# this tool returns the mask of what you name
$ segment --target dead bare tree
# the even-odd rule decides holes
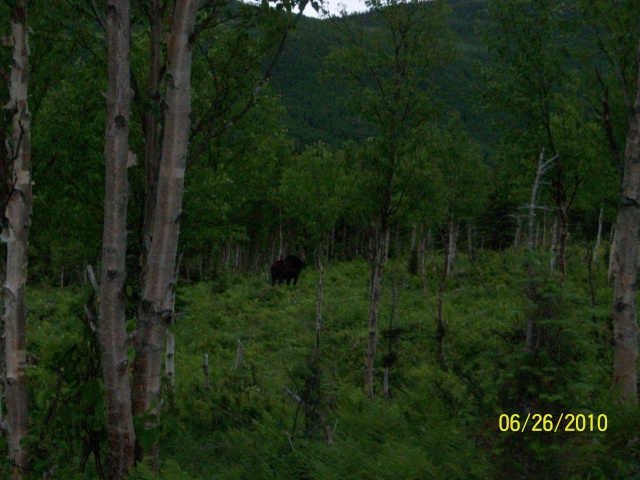
[[[556,155],[545,161],[545,150],[543,148],[540,154],[535,178],[532,187],[530,202],[528,206],[528,227],[527,248],[530,256],[533,254],[535,247],[535,213],[538,208],[538,190],[544,175],[552,166],[559,155]],[[528,353],[535,350],[539,334],[538,328],[533,314],[530,314],[527,320],[525,342],[525,349]],[[529,281],[527,288],[527,294],[530,300],[533,300],[535,295],[535,283],[534,279],[535,273],[533,262],[531,258],[527,263],[527,274]]]

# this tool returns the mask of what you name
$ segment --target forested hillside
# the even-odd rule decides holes
[[[334,82],[328,80],[326,59],[331,50],[340,46],[345,40],[338,34],[335,22],[342,22],[340,18],[320,20],[302,16],[285,49],[269,81],[273,92],[278,95],[287,111],[285,123],[289,132],[299,148],[321,141],[332,147],[340,147],[345,141],[352,140],[360,141],[371,134],[371,130],[353,108],[349,106],[342,89]],[[481,42],[482,33],[478,32],[479,21],[487,16],[482,12],[486,2],[476,0],[448,1],[450,12],[447,22],[456,38],[457,44],[449,59],[439,70],[437,79],[438,99],[444,109],[457,111],[474,140],[488,145],[493,138],[486,114],[482,112],[482,93],[481,70],[488,61],[487,46]],[[366,34],[375,35],[375,18],[370,14],[361,14],[366,20]]]
[[[321,8],[317,2],[270,0],[249,4],[225,0],[76,1],[36,2],[17,0],[0,5],[5,24],[0,52],[0,91],[5,104],[0,155],[2,234],[3,311],[0,356],[0,446],[6,453],[0,476],[13,479],[220,479],[224,478],[377,479],[619,479],[640,478],[636,291],[640,224],[640,91],[638,87],[639,5],[632,0],[370,0],[368,12],[318,20],[297,14],[298,7]]]

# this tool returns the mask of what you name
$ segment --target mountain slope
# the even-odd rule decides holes
[[[286,122],[289,131],[299,147],[321,141],[336,148],[348,139],[358,140],[371,134],[370,130],[346,104],[342,93],[337,86],[323,79],[326,68],[325,59],[332,49],[340,47],[342,40],[332,20],[302,17],[296,29],[290,37],[277,66],[271,76],[270,84],[272,91],[281,97],[282,103],[288,111]],[[488,54],[476,30],[476,23],[481,19],[484,0],[449,0],[450,14],[448,22],[457,42],[457,53],[449,64],[441,68],[437,73],[439,99],[445,107],[445,116],[450,112],[457,111],[473,137],[478,141],[486,141],[490,134],[487,122],[483,120],[479,104],[482,83],[476,67],[487,60]],[[372,34],[376,31],[373,22],[366,22],[366,30]],[[363,13],[364,17],[373,17],[368,13]]]

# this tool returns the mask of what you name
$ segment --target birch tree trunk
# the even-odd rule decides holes
[[[536,210],[538,207],[538,190],[544,175],[551,167],[553,163],[558,157],[558,154],[548,160],[544,159],[545,152],[544,147],[540,154],[535,178],[532,186],[528,216],[527,249],[530,257],[535,249],[535,238],[534,234]],[[530,313],[527,320],[525,335],[525,350],[530,353],[536,350],[540,332],[540,328],[533,314]],[[526,270],[529,281],[527,287],[527,295],[532,305],[535,301],[536,292],[535,285],[535,272],[533,259],[529,258],[527,262]]]
[[[610,242],[610,248],[608,269],[608,273],[607,277],[609,286],[612,284],[615,277],[615,270],[616,266],[615,261],[615,253],[617,242],[617,231],[615,223],[611,227]]]
[[[198,4],[197,0],[178,0],[175,6],[168,50],[168,59],[166,105],[162,151],[159,169],[156,200],[153,222],[151,247],[147,258],[146,273],[138,315],[138,327],[135,347],[136,351],[133,372],[133,411],[136,418],[146,417],[143,429],[153,429],[158,427],[163,352],[166,330],[173,318],[176,258],[184,187],[184,179],[190,127],[190,95],[192,48],[190,37],[193,33]],[[158,472],[158,451],[157,444],[150,448],[152,470]]]
[[[426,257],[426,251],[427,239],[425,230],[423,224],[420,227],[420,236],[418,246],[418,270],[421,280],[423,288],[423,292],[425,296],[428,294],[428,285],[427,281],[425,261]]]
[[[20,479],[28,470],[28,450],[20,443],[27,437],[30,422],[25,374],[26,370],[26,325],[27,321],[26,288],[28,262],[27,255],[30,220],[32,204],[30,135],[31,117],[27,101],[29,68],[28,51],[27,0],[20,0],[14,4],[11,13],[11,22],[13,49],[13,63],[11,69],[9,107],[12,113],[12,134],[10,152],[13,171],[13,187],[8,200],[5,213],[8,225],[8,231],[3,232],[7,245],[6,275],[4,289],[4,325],[5,371],[4,377],[7,414],[7,437],[10,461],[12,465],[11,479]]]
[[[635,105],[631,112],[626,140],[624,173],[621,197],[616,226],[614,262],[615,266],[614,294],[612,309],[614,336],[614,381],[620,388],[621,400],[631,404],[638,404],[637,384],[638,331],[635,300],[637,285],[638,253],[638,232],[640,228],[640,74],[636,88]],[[640,45],[637,53],[640,57]]]
[[[455,264],[456,255],[457,251],[457,242],[459,230],[459,224],[450,219],[448,223],[447,245],[445,254],[446,256],[446,265],[445,275],[447,279],[452,275]]]
[[[365,364],[365,391],[369,398],[374,399],[374,368],[377,339],[379,308],[382,286],[382,280],[385,266],[388,255],[389,239],[390,232],[388,227],[377,229],[372,233],[372,241],[373,257],[371,261],[370,298],[370,304],[368,326],[369,335],[368,340],[368,345]]]
[[[153,107],[145,110],[142,116],[142,126],[144,138],[145,172],[145,195],[143,229],[143,243],[142,247],[143,259],[143,269],[146,265],[146,259],[152,238],[153,218],[156,197],[159,157],[158,152],[159,134],[158,136],[159,122]],[[152,0],[149,10],[150,35],[149,52],[149,75],[147,85],[147,92],[151,101],[156,103],[159,111],[160,95],[162,31],[163,31],[161,18],[163,11],[160,4],[160,0]]]
[[[594,247],[592,259],[593,264],[598,264],[599,258],[599,253],[601,246],[602,235],[603,219],[603,207],[601,207],[599,215],[598,228],[596,240]]]
[[[126,273],[126,229],[128,190],[127,169],[129,157],[130,83],[130,61],[129,0],[110,0],[107,5],[106,20],[108,59],[108,88],[106,96],[107,115],[105,137],[105,158],[106,162],[104,220],[99,317],[99,339],[102,361],[107,417],[106,422],[108,438],[108,475],[110,479],[125,479],[134,460],[135,438],[132,416],[127,350],[129,342],[126,327],[125,305],[123,292]]]
[[[520,245],[520,238],[522,223],[522,217],[518,215],[516,218],[517,224],[514,236],[514,242],[513,247],[514,253],[517,253]]]

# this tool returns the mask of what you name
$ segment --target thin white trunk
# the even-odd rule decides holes
[[[368,326],[368,344],[365,362],[365,391],[369,398],[374,399],[374,367],[377,342],[379,307],[382,288],[382,280],[385,266],[388,256],[389,239],[390,229],[387,227],[382,230],[377,229],[371,234],[370,241],[371,268],[370,291],[370,302]]]
[[[544,159],[544,149],[542,149],[539,160],[535,178],[532,186],[528,218],[528,236],[527,247],[530,253],[534,250],[535,246],[534,230],[535,224],[535,212],[538,207],[537,202],[538,191],[541,180],[543,176],[548,170],[552,164],[558,157],[557,155],[546,161]]]
[[[426,233],[422,224],[420,230],[420,237],[418,247],[418,271],[422,282],[423,288],[423,292],[425,296],[428,294],[428,285],[426,273],[426,267],[425,262],[426,256],[427,238]]]
[[[616,226],[617,225],[613,224],[611,229],[610,242],[610,250],[608,270],[608,283],[611,285],[616,274],[616,267],[615,258],[617,242],[616,240],[617,232]]]
[[[537,201],[538,197],[538,189],[543,176],[558,157],[558,154],[545,162],[544,155],[545,152],[543,147],[540,155],[535,177],[532,187],[530,201],[528,208],[529,209],[528,218],[528,234],[527,247],[529,254],[533,254],[535,247],[535,239],[534,235],[535,223],[535,214],[538,207]],[[529,353],[534,350],[539,336],[539,328],[536,324],[534,316],[530,315],[527,321],[525,336],[525,343],[526,349]],[[530,301],[534,301],[535,290],[534,281],[535,271],[531,258],[527,263],[527,275],[529,279],[527,290]]]
[[[243,361],[244,357],[244,347],[241,339],[239,337],[237,340],[237,347],[235,360],[234,367],[238,369],[241,365]]]
[[[453,268],[454,269],[457,251],[457,242],[459,231],[459,224],[450,219],[448,226],[448,240],[446,256],[447,256],[446,271],[446,277],[449,278],[453,272]]]
[[[592,260],[594,264],[598,263],[602,237],[603,219],[603,208],[601,207],[599,216],[597,236],[593,252]]]
[[[522,218],[520,216],[516,216],[516,219],[517,223],[515,232],[514,236],[513,249],[516,254],[519,248],[521,231],[522,222]]]

